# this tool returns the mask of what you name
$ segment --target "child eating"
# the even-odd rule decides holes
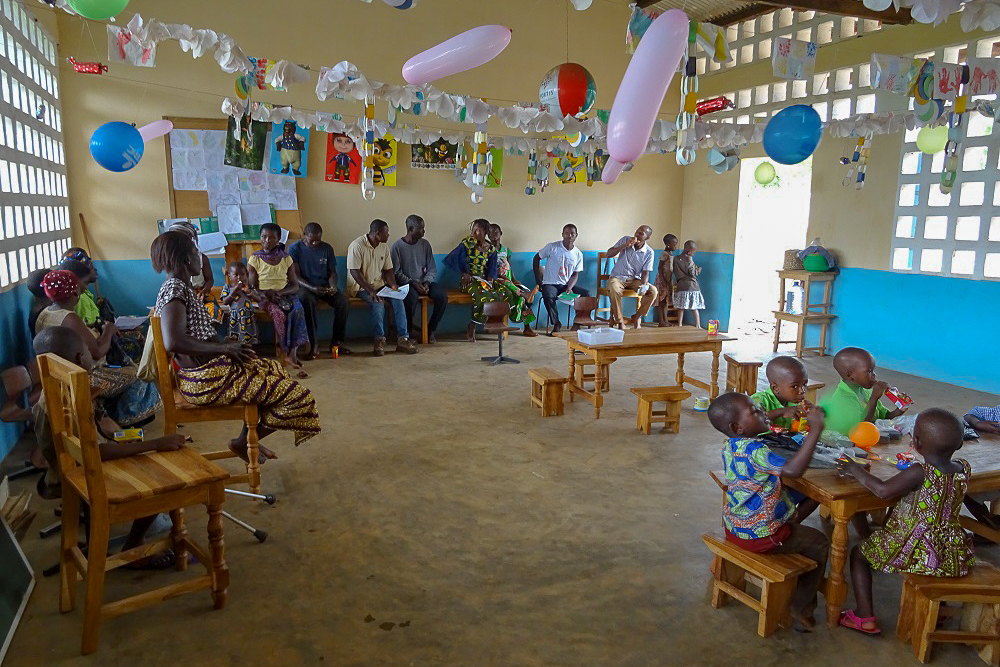
[[[751,398],[766,414],[773,424],[789,431],[804,430],[797,427],[799,421],[813,405],[805,400],[808,377],[805,366],[796,357],[780,356],[769,361],[765,369],[765,373],[770,386],[766,390],[755,393]]]
[[[892,419],[905,413],[906,407],[896,409],[891,412],[878,401],[890,387],[887,383],[877,380],[874,357],[864,349],[853,347],[848,347],[839,351],[834,358],[834,367],[843,379],[834,390],[824,395],[820,403],[827,417],[827,429],[847,436],[853,427],[863,421],[873,422],[877,419]]]
[[[229,307],[228,339],[252,345],[256,345],[258,341],[258,336],[254,310],[254,304],[250,296],[248,284],[249,280],[246,268],[241,261],[235,261],[227,264],[226,275],[226,284],[222,290],[220,297],[221,303]]]
[[[873,611],[872,592],[872,568],[889,573],[909,573],[928,576],[965,577],[975,560],[971,538],[959,524],[958,517],[971,474],[969,463],[962,459],[951,460],[952,455],[963,445],[964,425],[954,414],[939,408],[930,408],[918,414],[912,437],[913,448],[924,457],[924,463],[913,465],[884,481],[870,474],[864,466],[851,462],[844,462],[841,467],[876,495],[885,499],[903,496],[884,527],[875,531],[868,539],[853,548],[850,555],[851,578],[858,609],[842,612],[839,625],[867,634],[880,634]]]
[[[815,624],[813,613],[817,600],[817,590],[825,574],[830,542],[821,531],[800,524],[816,508],[817,503],[783,487],[782,477],[798,478],[805,472],[812,458],[824,421],[823,411],[814,406],[808,410],[807,416],[812,428],[797,452],[786,460],[771,452],[762,436],[770,434],[770,423],[764,412],[745,394],[730,392],[718,397],[709,407],[708,416],[713,426],[727,437],[723,453],[728,490],[722,516],[727,540],[753,553],[800,553],[817,562],[817,568],[800,576],[789,607],[795,629],[800,632],[809,632]]]

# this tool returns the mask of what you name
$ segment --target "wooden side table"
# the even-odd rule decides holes
[[[814,352],[820,356],[826,356],[826,342],[829,323],[837,316],[830,314],[832,291],[832,284],[837,274],[830,272],[813,272],[802,270],[778,270],[780,280],[778,309],[773,311],[775,318],[775,333],[773,351],[777,353],[779,344],[786,343],[794,343],[796,356],[801,358],[804,352]],[[798,281],[802,283],[804,296],[803,314],[794,314],[786,312],[786,281]],[[818,346],[805,347],[805,337],[806,327],[811,324],[819,325],[820,331],[820,342]],[[781,322],[795,322],[797,326],[797,334],[795,340],[781,340]],[[823,283],[823,295],[820,303],[811,303],[812,287],[816,283]]]

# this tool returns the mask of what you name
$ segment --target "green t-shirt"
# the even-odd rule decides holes
[[[800,405],[797,403],[783,404],[779,398],[774,394],[771,388],[756,393],[751,396],[752,401],[766,412]],[[785,417],[779,417],[771,420],[772,424],[788,430],[792,429],[793,419]]]
[[[872,389],[864,389],[858,386],[852,387],[842,380],[833,392],[826,393],[818,404],[826,413],[825,430],[830,430],[848,436],[851,429],[863,420],[867,411],[867,404],[872,392]],[[879,402],[875,410],[875,419],[886,419],[890,411]]]
[[[98,321],[100,314],[98,307],[91,293],[87,290],[83,290],[77,303],[74,309],[77,315],[79,315],[87,326],[92,326]]]

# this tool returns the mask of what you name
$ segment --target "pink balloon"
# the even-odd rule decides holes
[[[613,158],[609,157],[602,171],[602,182],[606,184],[613,184],[623,172],[626,165],[618,161]]]
[[[499,25],[486,25],[469,30],[449,39],[434,47],[412,57],[403,65],[402,72],[403,78],[410,84],[419,85],[483,65],[498,56],[510,44],[512,33],[509,28]]]
[[[163,136],[170,132],[173,128],[173,123],[168,120],[159,120],[137,129],[144,142],[148,142],[153,139]]]
[[[659,110],[678,64],[686,48],[689,29],[689,19],[683,11],[673,8],[655,19],[642,38],[626,70],[612,106],[607,129],[607,142],[611,158],[622,165],[637,160],[644,152]],[[613,183],[622,170],[609,172],[607,165],[604,171],[612,180],[602,177],[605,183]]]

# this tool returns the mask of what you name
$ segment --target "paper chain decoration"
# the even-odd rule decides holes
[[[845,165],[851,165],[845,177],[842,182],[842,186],[848,186],[854,180],[856,189],[860,190],[864,187],[866,171],[869,155],[871,136],[864,134],[858,141],[851,159],[846,157],[841,158],[841,163]],[[855,170],[857,173],[856,180],[854,178]]]
[[[363,164],[360,182],[363,198],[367,201],[373,200],[376,195],[374,187],[374,148],[376,132],[374,97],[366,98],[363,128],[364,132],[361,144],[362,148],[362,158]],[[378,135],[384,137],[384,131]]]

